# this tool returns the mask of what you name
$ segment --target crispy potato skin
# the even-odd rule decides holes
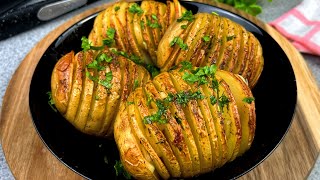
[[[140,160],[148,160],[154,170],[161,178],[166,179],[170,177],[177,178],[188,178],[214,170],[233,160],[248,150],[251,145],[253,139],[255,128],[255,116],[254,101],[250,104],[243,101],[243,98],[252,96],[249,86],[238,76],[226,71],[220,71],[219,69],[214,77],[219,83],[218,89],[214,90],[210,84],[206,84],[200,85],[187,83],[183,77],[185,72],[178,69],[161,73],[151,81],[147,82],[145,86],[139,87],[130,94],[127,104],[123,104],[124,108],[117,116],[114,128],[116,142],[119,148],[123,148],[124,144],[129,142],[120,137],[125,135],[132,137],[132,152],[139,152],[139,149],[145,149],[145,153],[134,158],[120,151],[121,160],[137,162]],[[126,123],[128,117],[131,117],[129,130],[118,132]],[[192,94],[197,92],[204,96],[193,99],[188,99],[187,94]],[[219,105],[222,95],[229,100],[225,106]],[[131,165],[127,170],[135,177],[137,169]],[[218,102],[212,102],[212,96],[218,97]],[[146,171],[147,177],[138,177],[142,179],[151,177]],[[140,146],[134,146],[134,142],[140,142]],[[213,77],[209,77],[208,81],[211,82]],[[163,163],[160,162],[156,159],[161,159]],[[157,113],[162,113],[158,117]],[[156,119],[149,119],[152,117]]]

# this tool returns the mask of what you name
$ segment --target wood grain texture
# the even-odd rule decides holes
[[[5,156],[11,170],[16,179],[82,179],[81,177],[69,169],[56,158],[51,153],[44,145],[36,132],[32,122],[29,107],[29,88],[33,72],[38,62],[48,46],[65,30],[83,18],[101,10],[109,5],[108,4],[88,10],[73,18],[50,33],[33,48],[20,65],[14,74],[4,97],[1,114],[0,129],[1,141]],[[283,49],[289,58],[294,70],[296,76],[298,91],[298,99],[294,119],[290,129],[283,141],[275,151],[266,160],[253,170],[240,179],[303,179],[307,177],[319,153],[320,147],[320,98],[319,91],[314,78],[301,55],[297,51],[287,40],[271,27],[251,16],[238,11],[228,6],[211,2],[210,0],[200,1],[202,2],[215,5],[234,12],[250,20],[268,32],[279,44]]]

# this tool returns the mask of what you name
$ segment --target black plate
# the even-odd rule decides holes
[[[70,28],[54,41],[44,54],[37,66],[32,79],[30,90],[30,99],[29,104],[35,127],[43,141],[46,145],[57,158],[67,166],[84,177],[92,179],[116,179],[115,172],[113,168],[114,162],[120,158],[114,141],[102,139],[85,135],[74,129],[59,113],[55,113],[48,105],[48,98],[46,94],[50,89],[50,83],[51,73],[56,62],[62,55],[74,50],[75,52],[80,51],[81,37],[88,35],[93,25],[96,14],[82,20]],[[211,173],[199,176],[199,179],[215,178],[222,179],[229,179],[236,178],[248,172],[264,160],[278,145],[282,140],[291,124],[296,102],[297,92],[294,73],[287,57],[281,48],[271,36],[254,24],[247,20],[237,15],[219,8],[199,3],[191,2],[181,2],[181,4],[195,13],[200,12],[217,12],[219,15],[227,17],[240,24],[253,33],[259,40],[263,48],[263,53],[265,60],[265,65],[260,79],[253,90],[253,94],[256,99],[256,111],[257,119],[256,134],[251,149],[242,156]]]

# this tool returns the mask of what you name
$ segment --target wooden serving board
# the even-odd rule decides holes
[[[29,88],[33,72],[42,55],[50,44],[63,32],[75,23],[84,18],[107,7],[108,3],[104,5],[88,10],[73,18],[50,33],[35,46],[24,59],[14,74],[5,94],[1,114],[0,129],[1,141],[4,153],[8,164],[16,179],[82,179],[79,175],[69,169],[63,164],[48,150],[40,139],[33,125],[29,108]],[[319,153],[320,147],[320,98],[319,91],[314,79],[303,58],[291,44],[274,29],[253,17],[242,13],[234,9],[224,5],[213,3],[209,0],[204,0],[211,4],[234,12],[250,20],[258,25],[270,34],[281,46],[289,58],[294,70],[296,76],[298,91],[298,99],[293,122],[289,131],[283,141],[275,151],[261,164],[253,170],[240,178],[245,179],[305,179],[308,175],[314,164]]]

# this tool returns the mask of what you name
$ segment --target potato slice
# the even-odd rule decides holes
[[[102,39],[102,31],[101,33],[102,27],[102,20],[104,13],[99,13],[97,17],[95,18],[93,28],[90,33],[88,37],[89,41],[91,42],[93,46],[101,46],[103,44]]]
[[[205,24],[207,17],[205,13],[199,13],[195,15],[195,19],[191,29],[190,30],[185,40],[184,41],[184,45],[185,43],[188,47],[188,49],[186,50],[181,50],[179,54],[178,53],[177,57],[175,61],[175,64],[179,64],[181,61],[185,61],[187,57],[187,53],[191,50],[190,49],[192,43],[195,39],[199,31]],[[178,46],[177,44],[176,46]]]
[[[164,116],[166,118],[167,122],[168,123],[162,124],[157,124],[162,131],[163,131],[165,136],[171,147],[180,165],[181,177],[188,177],[192,176],[192,161],[186,141],[185,137],[184,137],[182,132],[182,128],[174,117],[174,114],[171,113],[170,110],[167,110]],[[162,91],[158,92],[158,91],[152,83],[148,83],[145,87],[146,93],[150,94],[152,99],[153,97],[155,101],[156,100],[162,100],[167,97],[165,93],[161,92]]]
[[[99,133],[102,125],[103,125],[105,117],[105,110],[107,105],[108,107],[107,100],[110,92],[106,88],[98,83],[95,83],[92,100],[90,110],[88,117],[87,122],[84,129],[84,132],[95,135],[100,136],[102,135],[100,134]],[[113,77],[111,81],[112,86],[118,86],[118,84],[120,84],[121,77],[119,76],[121,75],[117,66],[120,66],[114,62],[109,65],[108,64],[104,64],[105,70],[100,71],[96,72],[98,78],[102,80],[104,80],[106,76],[106,73],[112,72]]]
[[[116,75],[114,76],[113,77],[112,82],[113,84],[110,90],[110,93],[107,100],[106,104],[107,104],[104,117],[105,117],[104,122],[101,129],[99,133],[104,135],[109,134],[112,132],[110,128],[114,129],[113,128],[113,124],[112,123],[114,119],[115,114],[118,109],[120,101],[121,102],[123,102],[127,99],[123,96],[128,93],[128,84],[130,81],[128,69],[129,69],[128,61],[124,58],[120,56],[118,57],[111,62],[116,63],[120,63],[116,66],[117,68],[115,72],[112,72]]]
[[[167,29],[167,8],[166,4],[161,3],[157,3],[158,12],[158,16],[159,22],[162,28],[160,30],[160,38],[161,36],[160,40],[161,40]]]
[[[235,65],[233,70],[232,72],[236,74],[240,74],[238,73],[242,70],[240,69],[244,69],[245,65],[246,62],[245,57],[247,54],[249,49],[248,44],[249,46],[248,36],[249,36],[247,32],[243,27],[239,25],[240,31],[240,35],[239,35],[241,38],[240,43],[240,47],[238,57],[236,61],[235,60]]]
[[[72,51],[60,58],[58,62],[56,64],[53,70],[51,78],[51,89],[53,101],[55,102],[55,105],[58,110],[62,115],[66,112],[70,96],[71,89],[72,85],[74,68],[74,52]]]
[[[93,90],[94,84],[95,82],[89,78],[86,74],[84,74],[83,77],[83,84],[80,102],[75,119],[74,118],[73,124],[75,127],[81,131],[83,131],[89,114],[91,101],[92,100]],[[84,60],[85,64],[84,65],[86,66],[92,62],[94,58],[94,56],[93,51],[86,51],[84,54]],[[85,73],[87,72],[91,75],[89,76],[95,76],[94,71],[91,69],[85,68]]]
[[[223,18],[225,25],[225,33],[222,38],[222,43],[220,49],[219,56],[217,60],[216,64],[219,69],[223,69],[226,63],[230,58],[232,54],[233,47],[234,31],[234,29],[231,20],[227,19],[228,18]]]
[[[212,155],[212,165],[211,169],[215,169],[219,165],[220,161],[220,153],[219,141],[216,130],[214,122],[214,116],[216,116],[215,114],[211,114],[210,108],[207,100],[206,99],[197,99],[197,102],[198,104],[204,119],[207,130],[210,140]],[[203,96],[205,98],[205,93],[202,87],[200,86],[200,87],[195,84],[188,84],[192,90],[192,92],[195,92],[199,91]],[[183,76],[184,72],[181,72],[180,75]],[[202,85],[202,86],[206,86],[207,85]]]
[[[255,57],[256,49],[257,48],[256,45],[256,40],[254,36],[252,35],[254,34],[249,33],[249,38],[250,40],[248,55],[246,58],[246,65],[242,73],[238,73],[241,75],[246,79],[248,79],[251,75],[253,69],[252,69],[254,65],[253,65],[254,63],[253,62]]]
[[[174,3],[170,1],[167,1],[167,25],[170,26],[176,19],[176,13]]]
[[[192,132],[185,115],[182,109],[182,106],[175,101],[169,106],[169,107],[171,114],[174,114],[175,119],[180,122],[181,128],[182,126],[182,132],[190,153],[192,162],[192,170],[188,173],[191,173],[191,175],[187,174],[184,175],[187,176],[191,176],[196,175],[200,173],[200,163],[199,156],[196,144]],[[172,82],[168,73],[164,72],[155,77],[152,82],[159,92],[163,93],[167,97],[169,93],[173,94],[176,94],[177,92]]]
[[[64,116],[68,121],[73,122],[75,118],[79,104],[80,99],[82,91],[82,86],[83,80],[82,82],[83,72],[83,64],[84,56],[83,52],[80,52],[76,54],[74,58],[74,67],[75,71],[74,72],[74,76],[73,80],[71,93],[70,95],[70,99],[68,105],[67,110]]]
[[[254,71],[249,79],[250,84],[249,84],[251,88],[253,88],[257,82],[262,72],[264,64],[264,62],[262,54],[262,49],[260,44],[258,40],[257,41],[258,45],[257,46],[257,50],[256,55],[254,59],[255,62],[254,67]]]
[[[241,125],[240,118],[237,107],[235,99],[227,83],[221,78],[217,75],[216,74],[216,78],[219,83],[218,91],[218,95],[219,95],[217,99],[219,99],[224,96],[228,99],[229,102],[223,106],[218,106],[222,116],[224,118],[224,122],[223,123],[225,127],[228,149],[228,156],[226,160],[231,161],[235,159],[239,151],[241,140]]]
[[[233,26],[234,30],[234,37],[232,38],[233,40],[233,45],[232,52],[231,56],[227,62],[225,63],[223,68],[220,68],[226,70],[230,72],[233,72],[233,70],[237,61],[238,61],[238,57],[241,41],[242,40],[241,35],[241,30],[238,24],[230,21],[230,24]]]
[[[110,21],[110,28],[114,28],[115,30],[115,36],[114,36],[116,47],[120,50],[124,51],[130,54],[131,52],[131,48],[129,48],[127,37],[125,30],[125,28],[124,28],[126,24],[122,24],[120,19],[119,17],[119,13],[123,11],[124,5],[121,5],[120,8],[119,12],[117,11],[115,12],[111,10],[113,12],[109,15]],[[121,15],[121,18],[123,18],[126,16],[122,17]],[[122,12],[121,14],[123,14]]]
[[[228,84],[231,91],[234,96],[237,106],[238,111],[240,116],[241,126],[242,131],[241,136],[241,142],[239,151],[238,156],[242,155],[243,153],[249,149],[252,143],[254,137],[256,121],[255,109],[255,105],[254,101],[250,103],[245,102],[244,99],[249,97],[253,97],[253,96],[250,89],[247,85],[239,75],[236,75],[226,71],[217,71],[217,76],[219,76]]]
[[[159,45],[157,49],[157,56],[156,65],[161,69],[162,69],[168,60],[171,55],[173,51],[177,46],[175,46],[171,47],[170,44],[172,40],[176,37],[180,37],[185,31],[185,29],[182,29],[181,26],[183,25],[187,25],[188,23],[187,21],[183,21],[181,22],[177,22],[168,27],[167,31],[166,32],[159,43]]]
[[[129,172],[134,178],[139,179],[160,179],[156,171],[152,161],[148,157],[145,147],[139,143],[140,141],[133,135],[136,131],[130,127],[130,117],[128,114],[127,108],[125,108],[126,104],[124,102],[120,108],[114,125],[115,127],[114,135],[120,155],[121,161],[127,172]]]
[[[191,128],[193,134],[195,138],[198,151],[200,159],[201,173],[203,173],[211,171],[212,163],[212,155],[209,135],[208,135],[203,116],[199,107],[197,103],[194,99],[188,102],[188,103],[184,108],[183,106],[183,110],[186,116],[186,118]],[[175,87],[178,92],[191,90],[190,88],[182,78],[180,74],[175,71],[170,72],[170,77]]]
[[[165,138],[161,131],[155,126],[152,124],[148,125],[143,123],[142,117],[149,115],[149,110],[145,104],[146,100],[143,96],[144,93],[142,88],[137,88],[136,91],[132,92],[128,99],[128,111],[130,120],[131,128],[135,130],[135,135],[137,139],[140,143],[145,149],[153,163],[157,171],[163,179],[168,179],[170,175],[175,174],[176,173],[171,171],[170,167],[178,167],[179,171],[179,165],[174,156],[169,145],[165,140]]]
[[[211,40],[214,41],[211,46],[211,49],[210,49],[208,54],[207,55],[205,62],[207,62],[207,65],[215,64],[218,62],[220,54],[221,54],[221,47],[223,44],[225,38],[226,30],[226,23],[224,19],[224,18],[220,17],[219,20],[220,22],[216,33],[214,38]]]
[[[159,2],[153,1],[149,1],[147,2],[151,5],[150,6],[148,13],[148,19],[149,19],[151,23],[158,24],[161,26],[159,27],[154,28],[150,27],[152,30],[152,34],[154,38],[154,41],[155,47],[158,47],[159,41],[160,41],[162,36],[160,36],[160,30],[166,27],[162,27],[159,21],[160,16],[159,15],[158,4],[160,4]]]
[[[213,122],[215,126],[215,130],[217,135],[218,140],[219,154],[220,155],[216,162],[216,166],[219,167],[223,166],[227,161],[228,152],[227,139],[224,124],[223,125],[224,120],[222,116],[218,106],[217,103],[212,103],[211,98],[213,97],[217,97],[217,93],[211,88],[210,88],[206,85],[202,85],[201,87],[205,96],[205,98],[209,106],[211,114],[212,114]]]

